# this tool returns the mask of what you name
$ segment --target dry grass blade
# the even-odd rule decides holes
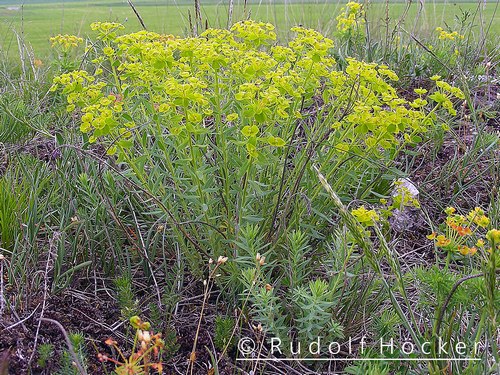
[[[127,0],[127,1],[129,5],[132,9],[134,13],[138,19],[140,23],[144,30],[147,30],[146,26],[144,22],[144,21],[134,5],[131,0]]]

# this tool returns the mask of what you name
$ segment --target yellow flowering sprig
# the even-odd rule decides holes
[[[255,22],[250,20],[246,20],[237,23],[232,26],[230,30],[235,36],[235,37],[240,39],[246,44],[250,47],[257,47],[268,45],[272,42],[276,40],[276,33],[274,32],[275,26],[269,23],[259,22]]]
[[[489,230],[486,236],[487,239],[492,242],[493,245],[500,245],[500,230],[496,229]]]
[[[114,22],[93,22],[90,26],[91,30],[98,32],[98,39],[105,41],[110,41],[116,39],[116,32],[125,28],[122,24]]]
[[[380,220],[379,216],[375,210],[370,210],[366,209],[364,205],[363,205],[358,208],[351,211],[351,213],[356,219],[363,227],[367,227],[374,226],[376,222]]]
[[[448,32],[446,31],[441,27],[438,27],[434,30],[439,34],[438,37],[441,40],[449,40],[453,41],[457,39],[463,39],[465,38],[464,35],[459,34],[457,31]]]
[[[478,207],[468,212],[466,216],[462,215],[456,213],[456,208],[449,207],[444,210],[447,215],[445,222],[445,230],[443,234],[439,234],[435,232],[427,236],[427,238],[435,241],[436,246],[452,253],[458,253],[464,256],[469,255],[474,255],[480,249],[484,248],[485,242],[482,237],[481,231],[485,229],[490,225],[490,221],[483,210]]]
[[[500,230],[498,229],[490,229],[492,230],[488,231],[485,237],[488,242],[489,240],[490,246],[490,247],[486,249],[487,252],[493,255],[493,251],[500,252]],[[497,261],[500,261],[500,258],[497,257]]]
[[[49,39],[53,52],[54,52],[55,62],[57,62],[58,66],[61,71],[66,72],[70,71],[74,69],[78,66],[78,60],[77,56],[78,50],[79,45],[83,43],[83,38],[73,35],[63,35],[59,34]],[[41,64],[41,60],[35,59],[35,66],[40,66],[37,63]]]
[[[435,81],[437,89],[433,94],[429,95],[429,98],[445,109],[451,116],[456,116],[457,112],[452,101],[453,98],[464,100],[465,96],[463,92],[459,88],[455,87],[444,81],[442,81],[440,76],[436,75],[431,77],[431,80]]]
[[[448,60],[448,64],[455,64],[457,58],[460,54],[462,42],[465,38],[465,36],[456,31],[450,31],[445,30],[441,27],[437,27],[435,30],[437,34],[438,38],[438,42],[436,43],[434,52],[438,57],[444,61]]]
[[[118,359],[113,358],[105,354],[99,353],[98,360],[102,362],[109,362],[115,364],[115,371],[117,375],[163,373],[163,365],[161,361],[161,357],[165,344],[161,337],[162,333],[153,334],[150,330],[150,323],[143,321],[139,316],[134,316],[130,318],[130,323],[136,331],[133,348],[128,358],[119,347],[117,342],[111,338],[105,339],[105,344],[114,350],[119,355]]]
[[[73,35],[66,35],[68,34],[63,35],[59,34],[49,39],[52,48],[59,49],[64,52],[68,52],[72,49],[79,46],[83,42],[83,38]]]
[[[340,14],[336,17],[337,23],[337,30],[342,34],[346,34],[351,33],[354,31],[359,31],[361,26],[365,23],[363,5],[357,2],[351,1],[341,8]]]

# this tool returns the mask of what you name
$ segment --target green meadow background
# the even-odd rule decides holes
[[[60,33],[84,36],[90,33],[89,24],[94,21],[115,21],[125,24],[127,33],[142,29],[138,21],[127,1],[109,1],[103,0],[81,1],[46,1],[40,0],[24,1],[0,0],[0,48],[4,54],[10,55],[18,51],[18,36],[33,48],[36,57],[45,57],[49,50],[49,37]],[[242,19],[248,13],[252,19],[271,22],[277,26],[280,37],[285,38],[290,27],[298,24],[318,29],[327,35],[334,32],[336,23],[335,19],[345,1],[284,1],[256,1],[249,1],[245,9],[244,1],[234,1],[233,22]],[[469,12],[482,20],[483,26],[490,27],[489,32],[498,36],[500,25],[498,1],[463,2],[459,1],[425,1],[422,10],[418,1],[410,5],[404,24],[409,31],[427,34],[437,26],[445,26],[456,27],[463,14]],[[189,14],[193,15],[193,2],[182,0],[135,0],[134,4],[144,20],[148,29],[157,32],[178,35],[187,35],[189,31]],[[395,1],[381,2],[369,3],[369,18],[374,33],[385,31],[386,9],[393,24],[400,18],[407,5],[403,2]],[[201,0],[203,20],[210,27],[226,27],[228,16],[228,1]],[[478,28],[472,32],[481,33]],[[478,6],[481,11],[476,13]],[[481,20],[475,19],[476,24]]]

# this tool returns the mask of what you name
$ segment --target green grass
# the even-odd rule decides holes
[[[0,49],[11,56],[16,55],[18,50],[16,34],[24,36],[26,42],[32,46],[37,57],[45,57],[49,50],[49,37],[58,33],[84,36],[89,33],[89,24],[94,21],[117,21],[125,24],[128,32],[137,31],[142,27],[126,1],[116,2],[109,2],[102,0],[92,1],[69,1],[64,2],[46,1],[34,1],[21,7],[20,2],[0,1]],[[271,22],[277,26],[281,37],[285,37],[289,27],[299,24],[321,30],[328,35],[334,31],[336,22],[335,18],[344,2],[334,1],[299,1],[284,4],[280,1],[251,3],[247,9],[253,19]],[[189,12],[193,13],[193,5],[185,0],[162,2],[157,1],[137,0],[135,4],[147,27],[152,31],[185,36],[189,31]],[[463,11],[476,12],[478,4],[473,2],[427,2],[417,23],[418,3],[411,4],[406,20],[407,29],[412,30],[416,22],[416,31],[427,33],[435,27],[447,24],[453,27],[455,23],[455,17],[461,15]],[[202,1],[203,18],[212,27],[223,27],[227,26],[228,2]],[[491,22],[490,32],[498,36],[500,29],[499,13],[494,2],[488,2],[481,14],[486,26]],[[380,2],[371,5],[369,20],[380,28],[384,27],[382,21],[385,17],[385,4]],[[406,4],[397,2],[391,2],[389,12],[390,19],[394,22],[403,14]],[[244,18],[244,9],[243,2],[236,2],[233,15],[235,21]],[[476,35],[480,32],[479,27],[475,27]]]

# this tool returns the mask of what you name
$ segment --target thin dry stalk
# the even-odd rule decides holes
[[[35,356],[38,341],[41,322],[44,317],[44,313],[47,306],[47,302],[49,295],[49,285],[48,281],[49,277],[49,272],[52,270],[54,257],[56,256],[57,252],[56,245],[57,247],[57,242],[61,236],[61,233],[56,231],[53,235],[49,242],[49,250],[47,256],[47,260],[44,275],[44,285],[42,306],[39,320],[37,326],[33,348],[29,361],[30,364]]]
[[[229,30],[232,25],[232,21],[234,6],[234,0],[229,0],[228,18],[227,27]]]
[[[5,307],[4,288],[4,280],[3,276],[4,268],[4,261],[5,257],[1,254],[0,255],[0,318],[2,317]]]
[[[140,228],[136,215],[135,211],[133,209],[132,212],[133,216],[136,226],[137,230],[137,234],[140,240],[141,244],[141,249],[147,261],[147,262],[155,287],[158,300],[158,305],[161,309],[162,304],[161,295],[161,293],[155,276],[155,272],[153,268],[153,264],[150,259],[148,255],[147,250]],[[130,200],[128,200],[130,205],[131,204]]]
[[[201,30],[202,26],[202,22],[201,7],[200,0],[194,0],[195,19],[194,26],[194,35],[197,36],[198,36],[198,34]]]
[[[29,331],[26,328],[23,323],[31,318],[36,312],[40,306],[40,304],[38,304],[31,314],[21,320],[19,320],[15,323],[5,328],[5,331],[9,330],[16,327],[16,326],[21,325],[23,326],[25,332]],[[18,319],[20,318],[16,316]]]
[[[204,287],[204,292],[202,306],[195,336],[192,349],[189,360],[188,367],[186,373],[192,375],[194,370],[194,364],[196,360],[196,350],[199,337],[201,329],[201,324],[203,319],[206,306],[213,287],[215,279],[218,275],[217,274],[218,268],[228,260],[222,257],[215,263],[215,267],[210,271],[207,279],[203,281]],[[212,264],[212,259],[210,259],[209,265]]]
[[[131,0],[127,0],[127,1],[129,5],[132,9],[134,13],[138,19],[140,23],[144,30],[147,30],[146,26],[141,16],[135,7]]]

